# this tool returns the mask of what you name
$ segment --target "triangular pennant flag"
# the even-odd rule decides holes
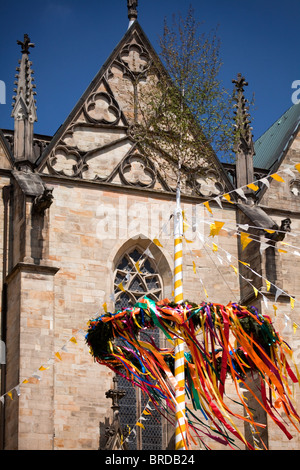
[[[145,428],[143,424],[139,422],[138,422],[135,424],[145,430]]]
[[[104,308],[105,313],[107,313],[107,304],[106,301],[103,305],[103,310]]]
[[[296,300],[292,297],[290,297],[290,304],[292,309],[294,309],[295,301]]]
[[[278,297],[282,294],[282,290],[278,288],[276,289],[275,298],[275,303],[277,301]]]
[[[259,188],[260,187],[254,184],[255,183],[251,183],[247,185],[248,188],[254,190],[252,191],[257,191]]]
[[[223,208],[222,203],[219,196],[218,196],[215,198],[214,199],[222,210]]]
[[[247,231],[249,229],[249,225],[247,224],[238,224],[238,227],[244,231]]]
[[[294,321],[293,324],[293,332],[296,333],[296,331],[298,327],[298,326]]]
[[[77,344],[77,341],[75,337],[72,337],[70,340],[70,342],[74,342],[72,343]]]
[[[268,293],[270,290],[271,285],[270,281],[266,280],[265,280],[267,288]]]
[[[123,286],[122,282],[117,286],[121,291],[125,292],[125,290]]]
[[[299,163],[295,165],[295,169],[299,172],[300,172],[300,163]]]
[[[153,243],[159,247],[163,247],[159,241],[158,239],[153,239]]]
[[[154,259],[154,257],[151,252],[149,248],[147,248],[144,253],[144,254],[152,259]]]
[[[230,196],[229,194],[224,194],[223,197],[229,202],[233,204],[234,204],[233,200],[232,202]]]
[[[256,287],[252,286],[255,294],[255,297],[259,296],[258,295],[258,289]]]
[[[48,368],[44,368],[46,367],[42,366],[38,369],[41,371],[44,371],[50,369]]]
[[[264,178],[260,179],[260,181],[261,182],[267,186],[269,188],[270,187],[270,183],[268,179],[267,178]]]
[[[238,274],[238,270],[237,269],[234,265],[230,265],[230,267],[232,267],[236,274]]]
[[[224,225],[226,223],[222,222],[215,221],[213,224],[210,224],[210,235],[208,236],[213,236],[211,237],[217,236]]]
[[[268,308],[268,301],[266,297],[264,296],[263,295],[263,300],[266,308]]]
[[[243,251],[252,240],[248,237],[250,237],[250,234],[243,232],[242,231],[240,235],[242,247]]]
[[[0,401],[4,406],[4,396],[2,396],[0,397]]]
[[[21,394],[20,390],[20,386],[18,384],[15,388],[17,395],[20,396]]]
[[[212,210],[211,209],[208,201],[207,201],[203,203],[207,210],[212,214]]]
[[[282,170],[284,171],[284,172],[290,176],[294,178],[295,175],[294,174],[291,169],[292,168],[286,168]]]
[[[213,252],[214,252],[218,251],[218,247],[214,242],[213,244],[213,250],[212,248]]]
[[[11,398],[9,399],[13,400],[12,393],[13,392],[7,392],[7,395]]]
[[[194,261],[193,262],[193,269],[195,275],[196,273],[196,265]]]
[[[243,190],[244,189],[239,188],[234,191],[242,198],[246,200],[247,200],[247,199]]]
[[[138,272],[140,273],[141,272],[140,269],[139,261],[138,260],[135,264],[135,266]]]
[[[269,175],[275,180],[279,182],[284,182],[283,178],[279,175],[276,173]]]
[[[55,355],[55,357],[59,359],[60,360],[62,360],[61,356],[59,352],[56,352]]]
[[[277,312],[278,307],[275,305],[273,305],[274,313],[275,317]]]

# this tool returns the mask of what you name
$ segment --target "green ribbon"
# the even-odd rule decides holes
[[[150,313],[154,324],[163,331],[164,335],[169,339],[172,340],[172,338],[169,334],[163,327],[160,323],[157,318],[156,311],[156,306],[155,301],[152,300],[152,299],[145,297],[143,298],[149,302],[149,305]],[[143,305],[144,306],[139,308],[142,308],[147,309],[148,307],[149,306],[145,303],[146,304],[141,303],[143,304],[136,304],[135,306]]]

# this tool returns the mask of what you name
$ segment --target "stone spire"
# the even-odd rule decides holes
[[[18,87],[13,90],[16,94],[13,98],[14,102],[11,116],[14,118],[14,153],[17,169],[24,169],[32,166],[34,162],[33,141],[33,125],[37,118],[36,110],[35,89],[33,74],[33,70],[31,69],[32,63],[29,59],[30,49],[35,45],[29,41],[31,40],[26,33],[23,41],[16,41],[21,47],[22,57],[19,61],[19,67],[16,68],[17,71],[15,84]]]
[[[234,150],[236,157],[236,179],[237,189],[253,182],[254,177],[253,164],[253,156],[255,155],[252,131],[250,125],[251,121],[250,119],[248,102],[245,98],[244,93],[244,87],[249,85],[241,74],[238,74],[237,79],[232,81],[235,85],[234,97],[236,102],[235,107],[235,137]],[[251,191],[244,187],[244,192],[247,193]]]
[[[137,10],[138,4],[138,0],[127,0],[128,14],[129,24],[129,28],[137,18],[138,16]]]

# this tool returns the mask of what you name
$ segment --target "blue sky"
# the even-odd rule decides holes
[[[0,128],[13,129],[13,121],[10,115],[14,84],[15,69],[21,56],[20,47],[15,42],[27,33],[36,46],[31,53],[37,89],[38,121],[35,125],[35,133],[53,135],[66,118],[100,68],[126,32],[128,25],[126,0],[42,0],[34,0],[30,2],[1,0],[0,11],[1,24],[0,33],[0,79],[6,83],[6,104],[0,104]],[[224,86],[231,92],[232,88],[231,81],[240,71],[250,84],[246,90],[249,100],[255,94],[255,103],[252,109],[253,131],[255,140],[291,106],[292,82],[300,79],[299,59],[300,0],[253,0],[246,2],[238,0],[215,0],[211,1],[191,0],[139,0],[138,20],[154,47],[158,51],[158,38],[162,33],[164,17],[171,21],[173,13],[181,12],[184,17],[190,4],[194,7],[197,20],[203,22],[203,29],[208,31],[218,26],[218,35],[221,41],[221,57],[224,63],[221,74]]]

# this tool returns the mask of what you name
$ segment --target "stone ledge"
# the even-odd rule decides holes
[[[58,272],[60,268],[58,267],[51,266],[47,265],[37,265],[32,263],[18,262],[14,267],[8,274],[5,279],[6,283],[9,283],[14,277],[17,273],[22,272],[29,272],[39,274],[46,274],[53,275],[53,276]]]

